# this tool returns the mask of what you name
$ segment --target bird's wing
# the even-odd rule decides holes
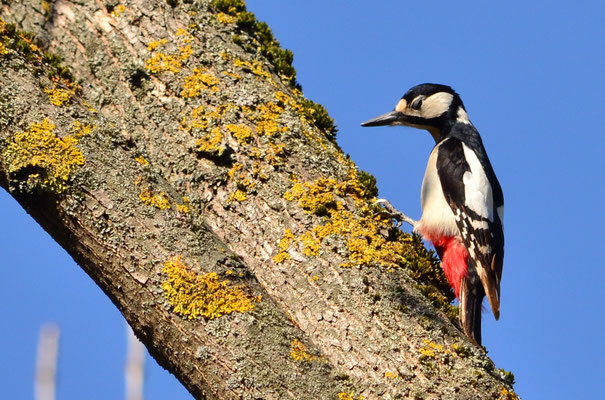
[[[440,144],[437,162],[437,169],[444,195],[454,214],[458,228],[475,270],[487,295],[495,318],[499,319],[500,286],[503,260],[503,232],[501,220],[503,209],[501,189],[490,166],[482,165],[475,151],[456,138],[449,138]],[[497,193],[494,197],[494,189]]]

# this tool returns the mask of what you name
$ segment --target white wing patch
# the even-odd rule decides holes
[[[463,143],[462,145],[466,161],[469,166],[470,170],[465,172],[463,176],[463,181],[465,189],[465,205],[480,216],[493,221],[493,195],[491,186],[487,177],[475,153]]]
[[[502,205],[497,208],[497,213],[499,217],[501,223],[503,223],[504,211],[504,205]]]

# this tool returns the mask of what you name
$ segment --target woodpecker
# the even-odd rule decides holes
[[[470,121],[460,96],[450,86],[426,83],[410,88],[398,102],[394,110],[362,123],[364,127],[391,125],[402,125],[427,130],[437,143],[430,154],[421,190],[422,216],[418,222],[395,210],[386,200],[380,200],[396,219],[410,223],[416,232],[433,244],[441,261],[443,271],[459,302],[459,314],[460,324],[467,336],[477,344],[481,345],[481,304],[486,295],[495,319],[499,320],[500,294],[500,282],[502,273],[504,249],[503,223],[504,203],[502,190],[487,155],[479,133]]]

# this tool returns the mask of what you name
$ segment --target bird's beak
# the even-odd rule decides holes
[[[401,112],[397,111],[393,111],[369,120],[362,123],[361,126],[366,127],[380,126],[389,125],[405,125],[405,115]]]

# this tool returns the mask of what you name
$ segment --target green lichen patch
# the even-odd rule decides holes
[[[275,97],[278,101],[291,108],[307,121],[315,126],[328,140],[335,141],[337,129],[333,119],[329,115],[327,111],[323,106],[308,99],[305,99],[300,90],[294,88],[293,92],[294,96],[290,96],[282,92],[275,93]]]
[[[236,312],[243,313],[253,310],[256,302],[261,301],[261,295],[254,297],[246,293],[244,285],[233,285],[227,280],[219,280],[217,273],[209,273],[202,275],[197,275],[182,260],[181,255],[168,260],[164,264],[163,273],[167,275],[168,279],[162,283],[164,295],[172,307],[173,311],[190,319],[195,319],[201,316],[207,319],[213,319]]]
[[[267,58],[274,67],[276,73],[281,79],[286,84],[293,88],[301,88],[296,79],[296,71],[292,64],[293,62],[293,54],[290,50],[281,48],[279,43],[266,23],[257,21],[253,13],[246,11],[245,1],[239,0],[215,0],[211,3],[213,8],[218,12],[217,17],[220,23],[236,23],[238,27],[253,37],[258,45],[260,53]]]
[[[37,187],[57,193],[61,193],[67,189],[69,180],[76,168],[84,164],[85,159],[81,151],[76,147],[78,140],[75,136],[59,137],[54,133],[55,125],[46,118],[40,122],[32,123],[28,130],[17,133],[10,137],[2,152],[3,159],[6,170],[11,174],[26,182],[28,187]]]
[[[515,377],[513,373],[504,369],[498,369],[498,372],[503,381],[507,384],[512,387],[515,383]]]
[[[8,24],[0,17],[0,60],[8,56],[10,50],[14,51],[20,55],[27,62],[32,64],[35,72],[40,72],[44,70],[47,76],[51,79],[64,80],[75,86],[73,77],[68,67],[62,65],[61,58],[56,55],[42,51],[39,46],[35,44],[35,36],[30,33],[18,30],[13,24]]]
[[[329,140],[335,141],[337,132],[338,130],[334,122],[323,105],[316,103],[311,100],[302,98],[301,102],[303,107],[303,112],[307,119],[311,121]]]

